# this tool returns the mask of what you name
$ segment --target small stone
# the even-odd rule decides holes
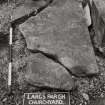
[[[2,101],[2,102],[6,102],[7,100],[7,98],[4,98]]]
[[[84,93],[82,94],[84,99],[87,101],[89,101],[89,97],[88,94]]]
[[[100,60],[100,59],[97,55],[96,58],[97,62],[101,61]]]
[[[101,95],[101,98],[104,98],[104,93],[101,93],[100,97]]]

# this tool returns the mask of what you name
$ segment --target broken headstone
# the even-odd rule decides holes
[[[51,6],[42,11],[41,13],[36,16],[34,16],[30,18],[25,22],[19,26],[20,30],[25,38],[26,40],[28,50],[29,49],[35,51],[40,51],[48,55],[52,55],[52,56],[56,55],[56,59],[66,68],[73,74],[77,76],[83,76],[97,74],[98,72],[98,70],[95,57],[88,30],[84,16],[82,7],[81,3],[78,2],[73,0],[67,0],[65,4],[64,2],[64,5],[58,7],[56,6]],[[59,2],[62,2],[62,0],[61,1],[59,0]]]

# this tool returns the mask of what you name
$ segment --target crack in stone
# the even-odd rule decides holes
[[[36,9],[28,14],[25,15],[19,18],[14,20],[14,21],[11,22],[11,26],[14,28],[18,25],[22,24],[23,23],[30,18],[30,17],[35,16],[48,7],[53,1],[54,0],[50,0],[46,3],[47,4],[43,6],[37,9]]]
[[[42,54],[48,58],[54,61],[55,63],[57,63],[62,66],[62,67],[66,69],[67,72],[73,76],[75,77],[80,77],[80,76],[77,75],[75,73],[72,72],[73,71],[68,68],[59,59],[57,55],[51,54],[50,53],[46,53],[47,52],[41,51],[41,50],[31,50],[29,49],[32,53],[40,53]],[[23,16],[21,19],[18,19],[16,20],[17,22],[13,22],[13,23],[17,23],[18,22],[19,23],[19,20],[21,25],[21,20],[23,18],[24,21],[27,18],[27,19],[34,15],[34,11],[28,15]],[[36,16],[39,12],[41,12],[44,8],[46,8],[46,6],[39,9],[39,10],[36,12]],[[87,75],[88,77],[91,77],[94,76],[94,74],[91,75]],[[85,76],[81,76],[81,77],[85,77]],[[47,6],[48,6],[49,4]],[[24,18],[25,17],[25,19]],[[22,21],[23,22],[23,21]],[[96,75],[96,74],[95,75]]]
[[[18,24],[19,25],[23,23],[30,18],[30,17],[35,16],[38,14],[50,5],[53,1],[54,0],[49,0],[48,4],[47,2],[45,6],[41,7],[40,8],[35,10],[30,13],[23,16],[11,22],[11,26],[12,26],[14,30]],[[30,50],[31,52],[36,53],[40,53],[47,57],[48,58],[54,61],[54,62],[59,64],[67,70],[67,72],[68,72],[72,75],[76,77],[78,77],[70,71],[65,65],[60,62],[57,56],[58,55],[55,55],[43,52],[44,51],[34,50]]]
[[[63,67],[63,69],[64,67],[66,71],[71,75],[73,76],[71,77],[79,77],[77,78],[82,77],[82,78],[86,76],[79,76],[74,73],[61,62],[60,61],[57,55],[52,55],[54,54],[44,52],[39,50],[31,50],[29,49],[30,52],[35,53],[40,53],[48,58],[52,60],[56,63],[57,63]],[[93,75],[87,75],[87,77],[91,77],[95,75],[96,77],[96,74],[91,74]]]
[[[46,5],[36,10],[31,12],[31,13],[25,15],[11,22],[11,26],[14,28],[16,28],[17,25],[19,25],[23,23],[28,19],[33,16],[35,16],[49,6],[49,4],[53,2],[53,0],[50,0]],[[61,62],[60,61],[57,55],[55,55],[41,51],[37,50],[29,50],[33,53],[40,53],[47,57],[48,58],[52,60],[56,63],[57,63],[66,69],[66,71],[70,74],[75,77],[80,77],[75,74]],[[89,74],[89,77],[93,76],[95,74],[91,75],[91,76]],[[81,76],[84,77],[86,76]]]
[[[38,14],[50,5],[53,1],[54,0],[48,0],[46,4],[46,5],[43,6],[37,9],[36,9],[28,14],[25,15],[21,17],[10,22],[12,29],[13,27],[13,33],[15,29],[15,28],[26,21],[27,20],[33,16],[36,16]],[[8,39],[9,41],[8,36],[9,38],[9,34],[10,33],[6,34],[2,32],[0,32],[0,47],[4,46],[2,45],[7,45],[8,43]]]

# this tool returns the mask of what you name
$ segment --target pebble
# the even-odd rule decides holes
[[[7,101],[7,98],[5,98],[1,101],[3,102]]]
[[[88,94],[84,93],[82,94],[84,99],[88,101],[89,99],[89,98]]]

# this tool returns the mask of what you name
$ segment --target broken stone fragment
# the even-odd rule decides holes
[[[73,87],[74,89],[74,79],[73,81],[72,77],[67,70],[60,65],[60,64],[54,62],[53,60],[49,59],[45,56],[39,53],[31,55],[29,59],[28,60],[27,72],[25,78],[26,76],[26,81],[31,84],[37,86],[42,87],[57,88],[55,89],[71,90]]]
[[[89,101],[89,97],[88,94],[84,93],[82,95],[85,100]]]
[[[28,16],[31,12],[35,11],[39,8],[44,6],[48,3],[44,1],[46,0],[35,0],[37,1],[29,0],[25,0],[23,4],[24,5],[16,6],[13,10],[13,11],[11,15],[12,17],[12,21],[16,21],[17,19],[21,18],[26,15]],[[24,20],[24,19],[23,18],[23,20]]]
[[[41,13],[34,17],[34,16],[29,19],[25,22],[19,26],[19,28],[23,35],[26,40],[28,50],[29,49],[35,51],[37,50],[50,55],[56,55],[56,59],[73,74],[77,76],[84,76],[88,75],[97,74],[98,72],[98,70],[94,53],[89,34],[87,27],[85,18],[83,13],[83,9],[82,8],[81,3],[78,2],[73,0],[67,0],[65,4],[64,2],[64,5],[58,7],[54,6],[49,7],[42,11]],[[59,1],[60,2],[63,0]]]
[[[101,1],[97,0],[93,0],[93,1],[95,4],[97,8],[99,13],[102,17],[104,20],[105,18],[105,0],[99,0]]]
[[[90,8],[91,12],[92,23],[94,30],[95,34],[94,41],[96,47],[98,48],[99,46],[99,48],[105,46],[105,0],[92,0]]]
[[[86,19],[86,23],[88,27],[92,24],[90,11],[89,2],[88,0],[83,0],[82,5],[84,12],[85,15],[84,15]]]

